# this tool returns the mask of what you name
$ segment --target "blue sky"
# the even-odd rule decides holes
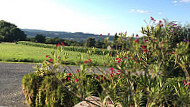
[[[171,21],[175,20],[182,24],[190,23],[190,13],[189,15],[190,7],[190,0],[0,0],[0,20],[4,20],[16,24],[20,28],[38,29],[45,30],[57,31],[80,32],[100,34],[104,34],[111,33],[113,36],[117,32],[123,32],[127,31],[129,36],[135,33],[140,34],[140,30],[142,26],[146,26],[145,21],[149,22],[151,16],[158,20],[165,18]]]

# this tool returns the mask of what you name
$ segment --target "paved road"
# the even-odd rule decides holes
[[[22,91],[21,84],[22,77],[26,74],[33,71],[32,65],[33,66],[35,65],[31,64],[22,64],[4,63],[0,63],[0,106],[20,107],[24,107],[26,106],[25,101],[24,95]]]
[[[33,68],[34,64],[21,64],[15,63],[0,63],[0,106],[20,107],[25,107],[28,105],[25,102],[24,94],[23,94],[21,85],[21,81],[24,75],[30,73],[28,72],[33,72],[34,70]],[[75,72],[78,67],[70,66],[71,67],[66,67],[68,71],[69,69]],[[95,70],[96,72],[97,74],[97,70]]]

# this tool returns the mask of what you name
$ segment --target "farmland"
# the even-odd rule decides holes
[[[1,43],[0,46],[0,61],[3,62],[22,62],[37,63],[41,62],[45,60],[49,60],[44,56],[51,53],[51,51],[55,51],[55,49],[51,48],[47,48],[31,46],[19,44],[11,43]],[[66,64],[76,65],[75,64],[75,62],[80,58],[78,57],[80,54],[82,55],[84,60],[87,60],[89,58],[88,55],[89,54],[77,52],[71,51],[65,51],[63,52],[68,53],[68,58],[65,63]],[[102,64],[102,56],[100,55],[92,55],[90,57],[92,61],[97,62],[98,65]]]

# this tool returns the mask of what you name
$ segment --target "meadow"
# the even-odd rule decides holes
[[[0,61],[3,62],[16,62],[33,63],[39,63],[45,60],[49,60],[45,56],[50,54],[51,52],[57,50],[52,48],[47,48],[31,46],[19,44],[13,43],[0,43]],[[68,51],[64,50],[65,53],[69,53],[67,54],[68,59],[64,62],[64,64],[75,65],[77,60],[79,60],[79,56],[81,55],[83,56],[83,60],[82,61],[88,60],[89,59],[89,55],[85,53],[78,52],[72,51]],[[93,62],[96,62],[96,65],[98,65],[102,64],[102,55],[91,55],[90,57]]]

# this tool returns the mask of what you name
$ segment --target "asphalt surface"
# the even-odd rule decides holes
[[[23,92],[22,93],[21,81],[24,75],[30,73],[28,72],[32,72],[33,70],[32,66],[35,66],[32,64],[22,64],[4,63],[0,63],[0,106],[20,107],[25,107],[28,105],[25,102],[25,98]]]

